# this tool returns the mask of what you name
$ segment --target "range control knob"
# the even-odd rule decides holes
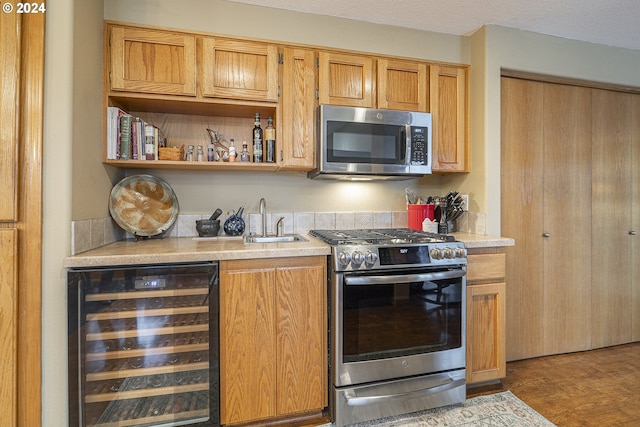
[[[457,258],[464,258],[466,255],[465,249],[460,247],[456,247],[454,251],[456,259]]]
[[[443,255],[441,250],[437,248],[433,248],[432,250],[431,248],[430,254],[431,258],[435,260],[439,260],[443,258]]]
[[[354,251],[351,256],[352,265],[353,265],[356,267],[360,265],[364,260],[364,256],[361,252],[357,251]]]
[[[369,251],[365,254],[365,263],[369,265],[374,265],[378,258],[378,256],[376,253]]]
[[[449,259],[455,258],[454,257],[454,252],[452,248],[446,247],[448,248],[445,248],[443,252],[444,252],[444,258]]]
[[[345,252],[340,252],[338,256],[338,263],[343,266],[347,266],[349,264],[351,260],[351,256],[349,253]]]

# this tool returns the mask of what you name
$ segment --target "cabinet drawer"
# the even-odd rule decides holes
[[[467,277],[467,284],[471,284],[490,280],[494,281],[499,280],[503,280],[505,276],[505,262],[506,258],[505,253],[487,253],[483,254],[468,254]]]

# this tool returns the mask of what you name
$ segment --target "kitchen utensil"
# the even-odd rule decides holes
[[[217,208],[213,213],[209,219],[210,220],[215,220],[222,214],[222,210],[219,208]]]
[[[203,220],[196,220],[196,229],[200,237],[213,237],[218,235],[220,228],[220,220],[214,219],[205,219]]]
[[[412,205],[412,204],[416,204],[417,202],[418,197],[417,196],[413,190],[409,188],[406,188],[405,191],[407,204]]]
[[[179,210],[179,206],[177,198],[171,187],[164,181],[154,176],[146,174],[128,176],[119,182],[111,190],[109,201],[109,211],[116,224],[136,237],[149,237],[163,234],[173,225],[177,218]]]

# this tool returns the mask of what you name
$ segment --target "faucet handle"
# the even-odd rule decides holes
[[[276,224],[277,234],[275,235],[279,236],[283,236],[284,234],[284,221],[285,217],[280,217],[277,222]]]

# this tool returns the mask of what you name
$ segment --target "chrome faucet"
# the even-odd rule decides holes
[[[283,236],[284,236],[284,221],[285,217],[280,217],[277,222],[276,225],[277,232],[276,236],[280,237]]]
[[[262,216],[262,237],[266,237],[267,235],[267,217],[266,204],[266,200],[263,198],[261,198],[259,204],[259,212]]]

